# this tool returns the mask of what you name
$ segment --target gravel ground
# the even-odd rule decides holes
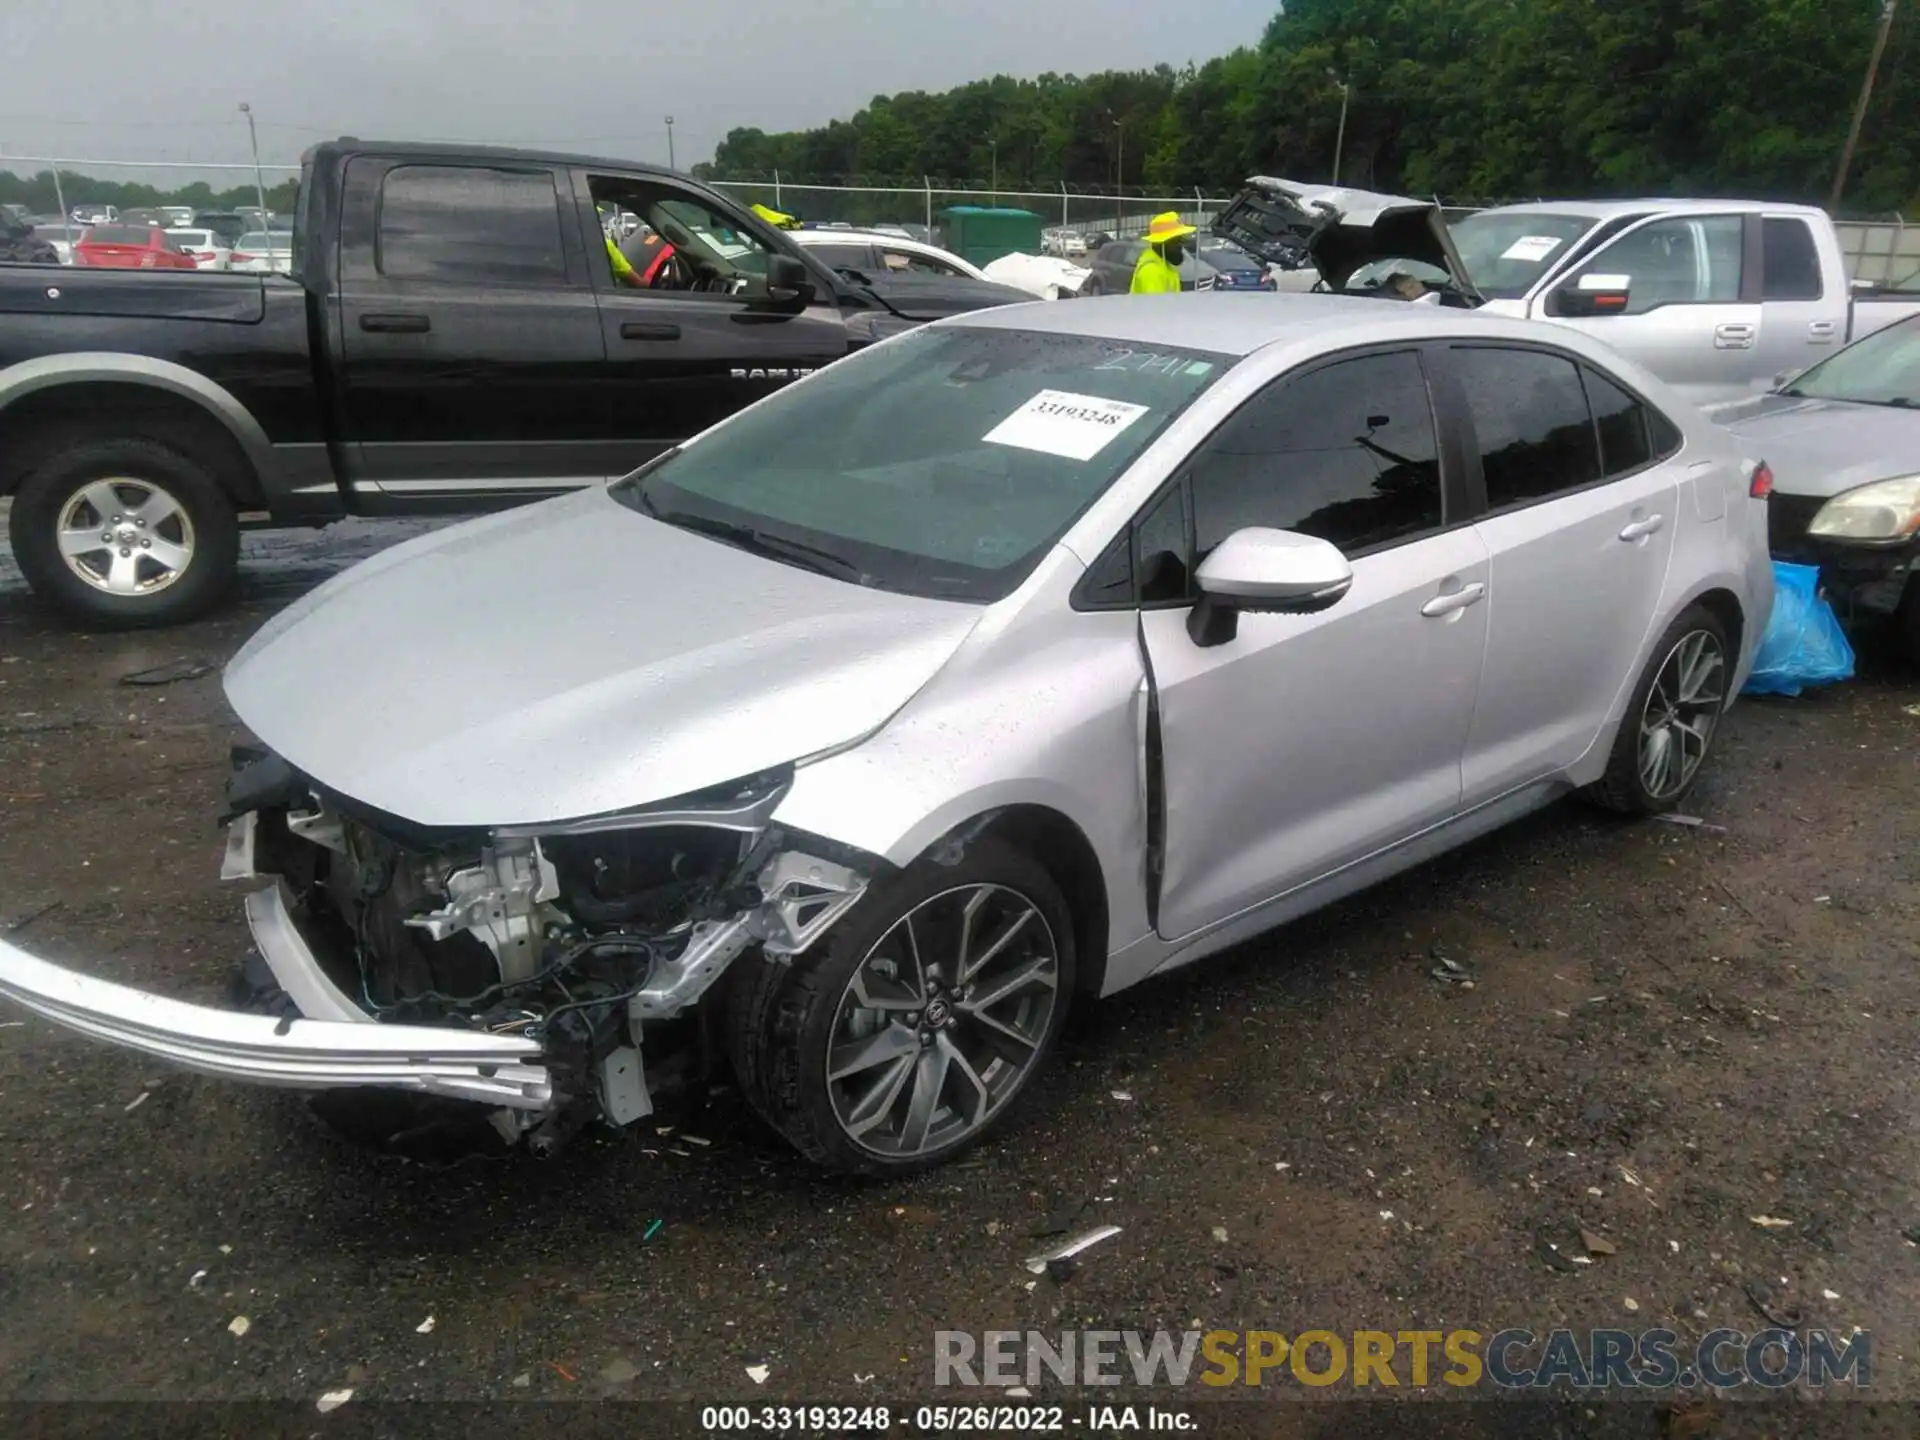
[[[1871,1331],[1875,1395],[1913,1400],[1920,1251],[1900,1233],[1920,1222],[1914,1019],[1920,1007],[1919,683],[1863,641],[1862,679],[1820,695],[1742,703],[1690,808],[1720,829],[1620,822],[1568,803],[1287,930],[1081,1013],[1018,1125],[963,1165],[886,1187],[825,1179],[787,1154],[725,1093],[664,1136],[591,1134],[552,1161],[406,1162],[341,1139],[293,1097],[168,1072],[7,1010],[0,1023],[0,1400],[287,1401],[308,1416],[322,1391],[353,1389],[347,1410],[417,1434],[507,1414],[617,1417],[621,1433],[698,1433],[697,1422],[600,1407],[379,1411],[379,1401],[623,1399],[771,1402],[929,1399],[936,1328],[1455,1329],[1669,1325],[1686,1342],[1717,1326],[1761,1330],[1760,1304],[1840,1332]],[[353,522],[321,533],[249,535],[240,602],[208,623],[157,635],[85,636],[58,629],[0,560],[0,932],[50,957],[179,996],[215,1000],[246,939],[237,899],[218,888],[215,815],[234,726],[214,674],[152,689],[121,686],[119,676],[182,658],[221,661],[275,608],[347,562],[424,527]],[[1369,1434],[1401,1407],[1208,1401],[1190,1391],[1153,1397],[1197,1413],[1199,1434]],[[1914,1433],[1915,1414],[1800,1394],[1786,1420],[1773,1408],[1709,1406],[1710,1433]],[[1644,1402],[1524,1418],[1510,1406],[1446,1405],[1446,1417],[1513,1434],[1684,1434]],[[1023,1270],[1045,1218],[1085,1205],[1074,1224],[1124,1227],[1062,1283]],[[1264,1400],[1353,1401],[1350,1386],[1310,1391],[1288,1380]],[[1582,1226],[1615,1248],[1577,1267]],[[1471,986],[1433,978],[1438,955],[1469,968]]]

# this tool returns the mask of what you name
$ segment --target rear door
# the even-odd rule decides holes
[[[592,216],[596,202],[610,199],[639,215],[682,252],[644,289],[618,283],[604,244],[589,258],[606,358],[595,385],[610,442],[614,475],[627,470],[848,352],[848,333],[833,291],[822,281],[809,305],[800,311],[768,304],[765,281],[767,257],[773,252],[768,235],[700,193],[657,175],[643,177],[579,170],[573,179],[577,213]]]
[[[354,487],[369,509],[468,509],[518,501],[606,479],[612,471],[596,382],[605,356],[596,304],[563,171],[539,164],[421,162],[369,155],[351,160],[345,176],[337,328],[344,430],[354,452]]]
[[[1707,405],[1745,395],[1768,370],[1760,344],[1763,316],[1757,218],[1731,213],[1654,217],[1623,232],[1533,301],[1533,315],[1581,330],[1637,360],[1700,405]],[[1582,317],[1565,314],[1557,297],[1562,289],[1581,288],[1583,283],[1597,289],[1628,288],[1628,304],[1617,312]]]
[[[1455,343],[1444,365],[1443,390],[1468,416],[1469,482],[1481,491],[1487,511],[1475,526],[1490,556],[1489,625],[1485,664],[1463,767],[1464,804],[1469,808],[1566,769],[1598,739],[1617,693],[1633,676],[1659,608],[1680,515],[1677,478],[1658,450],[1678,434],[1613,379],[1561,352],[1533,347]]]
[[[1802,370],[1826,357],[1846,341],[1849,295],[1843,290],[1835,295],[1828,292],[1815,233],[1807,218],[1795,215],[1769,215],[1761,217],[1762,301],[1766,316],[1759,342],[1761,388],[1766,388],[1780,372]]]

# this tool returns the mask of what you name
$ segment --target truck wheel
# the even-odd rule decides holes
[[[1695,604],[1681,614],[1660,639],[1631,696],[1604,776],[1584,792],[1589,799],[1605,808],[1631,814],[1653,814],[1671,810],[1686,796],[1705,764],[1726,705],[1734,667],[1723,623],[1711,610]]]
[[[949,1160],[999,1125],[1049,1057],[1073,992],[1073,930],[1066,904],[1046,871],[1022,851],[982,838],[952,867],[925,859],[879,882],[814,950],[783,965],[751,953],[736,962],[729,983],[727,1030],[734,1066],[745,1096],[762,1116],[807,1158],[844,1172],[872,1175],[905,1174]]]
[[[92,629],[129,629],[182,623],[207,611],[228,591],[237,572],[239,534],[235,504],[207,468],[159,439],[125,436],[86,440],[60,448],[25,477],[13,501],[9,530],[13,553],[31,588],[77,623]]]

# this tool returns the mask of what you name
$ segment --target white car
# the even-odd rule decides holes
[[[195,213],[194,208],[187,206],[165,206],[160,208],[160,212],[169,226],[181,228],[192,228]]]
[[[1061,253],[1067,258],[1084,258],[1088,253],[1088,247],[1084,236],[1074,233],[1070,233],[1063,238]]]
[[[1043,299],[1054,300],[1078,295],[1090,272],[1088,268],[1056,256],[1015,253],[1000,257],[986,265],[983,272],[989,279],[1027,292]]]
[[[180,228],[166,230],[167,237],[193,259],[197,268],[203,270],[226,271],[231,269],[232,247],[214,230],[203,228]]]
[[[883,273],[912,273],[966,277],[987,281],[995,278],[965,259],[939,247],[884,232],[847,229],[815,229],[790,232],[790,238],[804,247],[827,251],[822,257],[833,268],[876,269]]]
[[[260,231],[244,232],[233,244],[228,268],[235,272],[289,274],[292,257],[292,231]]]

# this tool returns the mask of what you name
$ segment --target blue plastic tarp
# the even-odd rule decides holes
[[[1775,599],[1770,620],[1761,640],[1754,666],[1742,693],[1753,695],[1776,694],[1796,696],[1804,689],[1848,680],[1854,675],[1854,651],[1832,607],[1818,591],[1819,567],[1774,561]]]

